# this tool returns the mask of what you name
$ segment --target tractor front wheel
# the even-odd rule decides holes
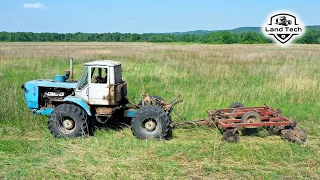
[[[62,104],[58,106],[57,106],[51,114],[48,121],[48,127],[51,133],[52,134],[56,137],[60,138],[67,137],[78,137],[85,136],[89,134],[89,130],[87,120],[87,113],[81,108],[80,107],[73,104]]]
[[[160,108],[161,107],[155,106],[144,106],[137,110],[137,111],[132,119],[131,124],[131,128],[134,136],[135,136],[140,139],[148,139],[152,138],[159,139],[170,139],[172,135],[172,129],[170,126],[170,119],[165,111]]]

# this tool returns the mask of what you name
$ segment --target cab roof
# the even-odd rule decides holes
[[[98,66],[96,65],[105,66],[116,66],[121,65],[121,63],[116,61],[108,60],[95,60],[97,61],[94,61],[90,62],[84,64],[87,66]]]

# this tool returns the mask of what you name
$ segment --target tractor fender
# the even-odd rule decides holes
[[[92,116],[90,109],[90,106],[81,98],[76,97],[72,96],[68,96],[66,97],[65,97],[63,101],[66,102],[71,102],[80,106],[81,107],[87,112],[88,116]]]

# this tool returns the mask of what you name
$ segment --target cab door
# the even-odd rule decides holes
[[[94,67],[89,67],[89,85],[88,94],[89,104],[98,105],[109,105],[109,86],[110,82],[109,67],[103,66],[96,66]]]

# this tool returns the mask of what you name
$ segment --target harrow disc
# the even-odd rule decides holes
[[[296,143],[299,144],[304,144],[306,142],[307,136],[306,132],[302,129],[295,127],[291,129],[285,129],[281,130],[281,137],[286,140],[290,142]]]
[[[223,132],[222,141],[230,142],[231,143],[237,143],[239,139],[239,132],[233,129],[227,129],[227,130]]]

